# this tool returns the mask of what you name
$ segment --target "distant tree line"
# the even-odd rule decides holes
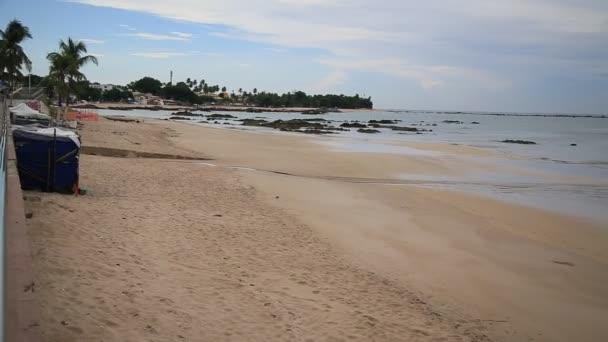
[[[373,103],[371,97],[363,98],[358,95],[353,96],[339,95],[309,95],[301,91],[279,95],[275,93],[263,92],[256,94],[244,92],[243,98],[247,99],[247,102],[260,107],[296,107],[317,108],[321,107],[330,108],[337,108],[356,109],[360,108],[373,109]]]
[[[338,95],[309,95],[301,91],[290,92],[282,95],[269,92],[258,92],[257,87],[250,92],[244,91],[240,87],[237,94],[233,91],[229,96],[226,92],[227,88],[208,84],[202,78],[200,82],[189,78],[184,82],[179,82],[174,85],[168,83],[164,84],[159,80],[149,77],[145,77],[129,84],[128,88],[134,91],[151,94],[181,102],[185,102],[193,104],[200,104],[219,101],[227,103],[241,103],[247,105],[266,107],[297,107],[316,108],[320,107],[333,108],[346,108],[350,109],[363,108],[373,108],[373,103],[370,97]]]
[[[267,107],[339,108],[354,109],[362,108],[369,109],[373,108],[373,103],[370,97],[339,95],[309,95],[301,91],[290,92],[282,94],[267,92],[259,92],[255,87],[251,92],[245,91],[241,88],[230,95],[226,92],[227,88],[208,84],[203,80],[199,81],[188,79],[184,82],[179,82],[175,84],[165,83],[151,77],[144,77],[130,83],[124,87],[117,86],[110,90],[103,91],[92,86],[90,82],[86,80],[75,82],[74,89],[74,94],[78,100],[112,102],[125,102],[134,99],[133,92],[155,95],[165,99],[170,99],[181,103],[195,104],[218,103],[226,104],[237,103],[250,106]],[[40,77],[32,74],[32,86],[40,81]],[[44,86],[46,80],[42,79],[39,86]],[[23,77],[23,83],[27,81],[26,77]]]

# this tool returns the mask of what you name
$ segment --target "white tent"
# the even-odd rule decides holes
[[[31,108],[24,103],[21,103],[17,105],[9,108],[10,112],[14,114],[19,117],[32,118],[34,119],[49,120],[51,119],[50,116],[41,113]]]

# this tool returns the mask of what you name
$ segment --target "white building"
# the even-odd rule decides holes
[[[111,84],[102,84],[95,82],[90,84],[91,87],[96,89],[100,89],[103,91],[108,91],[120,86],[115,85]]]

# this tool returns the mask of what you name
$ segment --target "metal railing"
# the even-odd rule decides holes
[[[0,295],[0,342],[5,342],[5,307],[6,289],[5,285],[6,273],[6,243],[5,239],[6,211],[7,172],[8,134],[10,115],[8,109],[8,102],[4,95],[0,94],[0,216],[1,214],[0,223]]]

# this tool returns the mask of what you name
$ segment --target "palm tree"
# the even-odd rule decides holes
[[[47,54],[47,58],[50,63],[50,67],[48,79],[48,87],[54,88],[56,93],[58,97],[58,103],[61,108],[62,103],[62,99],[69,94],[67,83],[68,71],[70,67],[70,62],[69,58],[65,55],[57,52]]]
[[[60,85],[66,96],[66,104],[69,104],[69,100],[70,90],[74,88],[77,82],[86,80],[86,76],[79,69],[90,62],[98,66],[98,61],[96,57],[91,55],[82,55],[87,52],[86,44],[81,41],[76,42],[70,38],[66,42],[61,40],[59,44],[60,49],[59,52],[52,52],[47,55],[47,59],[51,62],[50,75],[55,75],[54,77]]]
[[[254,95],[257,94],[257,88],[255,88],[254,87],[253,92]]]
[[[0,77],[3,77],[4,70],[6,69],[6,79],[8,80],[10,89],[13,90],[16,77],[21,77],[23,76],[20,70],[24,64],[28,71],[31,70],[31,62],[20,45],[25,40],[32,37],[29,29],[27,26],[23,26],[19,20],[15,19],[8,23],[4,31],[0,30]]]

